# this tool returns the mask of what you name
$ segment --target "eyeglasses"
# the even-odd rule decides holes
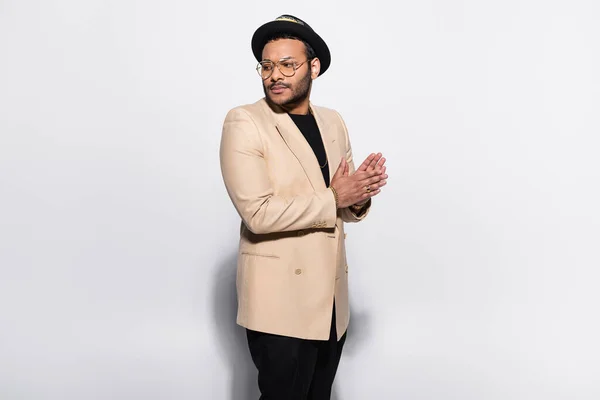
[[[310,60],[308,59],[301,63],[286,59],[284,59],[274,63],[273,61],[267,60],[259,62],[256,68],[259,75],[264,80],[268,79],[272,74],[276,66],[282,74],[287,77],[294,76],[297,69]]]

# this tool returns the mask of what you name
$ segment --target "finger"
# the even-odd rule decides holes
[[[368,191],[372,191],[380,188],[386,185],[387,184],[387,180],[383,179],[381,180],[376,182],[370,183],[369,184],[365,186],[365,190]]]
[[[378,161],[380,157],[380,153],[374,154],[376,153],[373,153],[362,163],[366,165],[365,166],[364,170],[367,171],[371,170],[376,166]]]
[[[383,180],[379,182],[375,184],[374,183],[374,187],[376,187],[378,189],[386,185],[387,184],[387,180]]]
[[[354,174],[352,177],[359,186],[362,185],[364,186],[364,182],[365,182],[374,175],[372,172],[365,171],[361,171]]]
[[[385,180],[381,180],[381,181],[368,184],[363,189],[367,194],[372,192],[378,190],[387,184],[387,181]]]
[[[382,153],[377,153],[370,162],[369,166],[368,166],[367,170],[376,168],[377,165],[382,157]]]
[[[381,192],[382,191],[378,189],[367,193],[364,193],[360,196],[358,201],[356,202],[361,202],[371,197],[375,196]]]
[[[375,184],[381,181],[387,180],[387,175],[381,175],[373,177],[372,177],[368,180],[368,184],[373,185],[371,184]]]
[[[364,184],[364,182],[369,180],[373,177],[380,177],[382,174],[382,169],[376,168],[371,170],[362,172],[358,174],[356,174],[356,178],[359,183]]]
[[[361,192],[370,192],[374,190],[378,189],[388,183],[386,179],[371,179],[361,183],[356,186],[355,185],[355,190],[360,193]]]
[[[358,171],[366,171],[367,169],[370,165],[372,161],[376,156],[376,154],[375,153],[371,153],[363,162],[359,167],[357,170]]]
[[[386,161],[386,158],[385,157],[381,157],[378,163],[379,168],[380,167],[383,167]]]
[[[362,185],[355,186],[355,191],[359,193],[356,194],[359,195],[363,198],[373,192],[380,190],[380,188],[386,185],[387,181],[382,179],[374,182],[369,182]]]

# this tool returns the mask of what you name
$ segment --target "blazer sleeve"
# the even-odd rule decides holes
[[[372,202],[371,197],[364,206],[359,215],[355,214],[349,207],[341,209],[341,217],[344,222],[352,223],[353,222],[358,222],[362,220],[366,217],[370,210]],[[346,158],[349,168],[349,174],[352,175],[355,171],[355,167],[353,159],[352,149],[346,124],[340,114],[337,111],[335,112],[339,119],[343,127],[344,133],[345,134]]]
[[[258,129],[248,112],[242,108],[235,108],[228,113],[224,122],[220,146],[220,165],[223,178],[228,194],[238,213],[249,230],[256,234],[263,234],[313,228],[332,228],[336,225],[337,211],[333,193],[329,188],[309,194],[286,197],[275,195],[269,177],[264,153],[264,149]]]

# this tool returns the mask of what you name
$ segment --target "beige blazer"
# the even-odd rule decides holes
[[[240,234],[236,281],[238,304],[237,324],[250,329],[275,334],[308,339],[326,340],[329,336],[334,296],[336,309],[336,331],[339,340],[347,328],[349,319],[348,284],[348,267],[345,248],[344,222],[358,222],[367,215],[370,207],[359,217],[349,209],[336,210],[334,194],[325,185],[319,165],[312,149],[287,113],[272,107],[263,99],[255,103],[234,108],[227,114],[223,126],[220,150],[221,171],[228,194],[242,220]],[[331,178],[335,174],[342,157],[346,158],[352,174],[355,170],[348,133],[344,122],[337,111],[309,104],[323,138]]]

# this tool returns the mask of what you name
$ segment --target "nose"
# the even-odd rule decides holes
[[[274,66],[273,72],[272,73],[270,77],[271,82],[274,82],[285,79],[284,78],[284,77],[280,70],[278,66]]]

